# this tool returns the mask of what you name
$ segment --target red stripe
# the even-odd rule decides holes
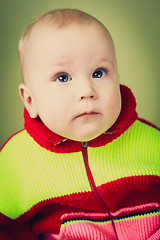
[[[95,197],[92,192],[81,192],[50,199],[42,201],[35,205],[28,211],[18,218],[15,222],[21,222],[28,221],[32,218],[32,228],[35,233],[44,232],[50,232],[54,228],[58,234],[61,223],[61,217],[63,213],[76,212],[84,211],[85,212],[106,212],[99,201]],[[154,176],[148,175],[150,176],[138,176],[128,177],[116,180],[102,185],[97,188],[99,193],[101,197],[105,203],[111,210],[111,212],[115,212],[124,208],[129,207],[139,206],[143,204],[150,203],[158,203],[160,200],[160,177]],[[7,224],[10,220],[12,224],[12,221],[10,219],[1,214],[0,215],[0,224],[2,225]],[[136,207],[135,212],[141,209]]]
[[[150,175],[148,176],[139,176],[127,177],[116,180],[102,185],[97,187],[98,191],[105,203],[113,213],[124,207],[131,207],[136,206],[147,203],[153,203],[160,202],[160,176],[154,176]],[[17,219],[19,221],[27,220],[33,217],[40,211],[50,205],[54,206],[54,204],[59,204],[63,206],[66,206],[70,208],[79,209],[86,211],[99,212],[106,212],[102,206],[97,200],[92,192],[83,192],[79,193],[75,193],[55,198],[49,199],[42,201],[35,205],[31,207],[32,208]]]
[[[99,191],[99,192],[102,197],[106,202],[112,212],[114,212],[124,207],[131,207],[147,203],[160,202],[160,177],[158,176],[149,175],[147,176],[135,176],[122,178],[102,185],[98,187]]]

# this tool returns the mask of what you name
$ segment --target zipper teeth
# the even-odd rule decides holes
[[[101,204],[105,210],[106,211],[107,211],[111,220],[112,224],[116,237],[117,240],[118,240],[117,232],[115,226],[113,219],[110,213],[110,209],[109,208],[102,198],[98,191],[94,181],[92,173],[89,166],[88,156],[87,149],[87,142],[82,142],[83,150],[82,148],[82,153],[83,157],[86,170],[87,175],[89,182],[91,188],[93,193],[96,198]]]

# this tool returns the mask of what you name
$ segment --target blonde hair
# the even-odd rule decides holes
[[[63,28],[68,26],[73,23],[78,25],[91,24],[95,24],[99,26],[104,29],[112,41],[110,34],[105,26],[98,20],[94,17],[87,13],[80,10],[74,9],[58,9],[48,12],[41,16],[30,24],[25,30],[22,35],[20,39],[18,49],[20,65],[21,75],[24,82],[25,82],[24,70],[25,66],[25,58],[26,52],[28,48],[30,37],[34,31],[35,30],[39,27],[45,26],[49,26],[59,28]]]

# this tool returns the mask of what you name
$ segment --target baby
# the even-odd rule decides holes
[[[71,239],[110,240],[147,239],[160,239],[160,170],[159,166],[160,152],[160,134],[156,127],[137,117],[135,99],[130,89],[119,84],[119,78],[113,41],[106,27],[96,19],[88,14],[74,9],[60,9],[45,14],[31,24],[22,35],[19,45],[19,55],[23,82],[19,87],[20,95],[25,107],[24,114],[25,128],[11,137],[1,150],[0,169],[0,240]]]

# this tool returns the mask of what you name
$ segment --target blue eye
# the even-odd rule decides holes
[[[66,74],[63,74],[59,75],[56,79],[56,81],[63,82],[67,82],[71,80],[71,78]]]
[[[94,78],[101,78],[105,76],[106,76],[107,72],[106,70],[98,69],[92,74],[93,79]]]

